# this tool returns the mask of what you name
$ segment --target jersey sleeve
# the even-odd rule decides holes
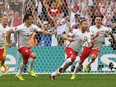
[[[40,32],[41,30],[41,28],[37,27],[39,26],[33,25],[34,32],[35,31]]]
[[[113,30],[110,28],[106,28],[106,33],[110,34],[109,33]]]
[[[91,33],[88,33],[87,36],[87,42],[90,43],[91,41]]]
[[[67,34],[70,36],[74,36],[76,32],[75,28],[74,30]]]
[[[22,28],[21,26],[23,25],[20,25],[16,27],[13,27],[13,31],[15,32],[19,32],[23,29]]]
[[[89,29],[89,33],[90,35],[94,35],[93,28],[94,27],[90,27]]]

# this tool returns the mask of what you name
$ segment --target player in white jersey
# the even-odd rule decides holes
[[[2,15],[1,19],[0,30],[0,75],[2,75],[1,67],[3,66],[5,70],[5,74],[9,73],[8,72],[8,67],[5,63],[6,57],[6,30],[7,32],[9,28],[10,29],[7,25],[8,23],[8,19],[7,15]]]
[[[73,74],[71,78],[72,80],[76,78],[76,73],[80,68],[85,59],[90,55],[91,57],[91,61],[89,63],[84,69],[85,72],[88,72],[90,66],[95,60],[98,56],[100,52],[100,47],[102,46],[102,42],[106,39],[105,38],[104,34],[107,33],[111,36],[114,42],[115,42],[115,39],[110,29],[106,27],[105,28],[102,24],[102,16],[96,16],[95,21],[96,25],[90,27],[89,31],[90,31],[91,36],[93,40],[94,45],[92,46],[94,47],[90,48],[87,46],[84,47],[82,52],[80,56],[80,59],[78,64],[76,64],[76,67]]]
[[[26,64],[29,62],[30,66],[29,67],[29,71],[27,72],[29,72],[31,76],[36,77],[37,77],[37,76],[32,68],[33,66],[33,64],[36,58],[36,56],[34,52],[30,50],[30,44],[29,42],[31,37],[33,33],[33,32],[37,31],[42,33],[45,34],[49,34],[51,35],[55,33],[51,32],[48,32],[43,30],[36,26],[37,25],[32,24],[33,22],[33,16],[30,14],[26,14],[24,17],[24,23],[23,23],[20,25],[12,29],[10,29],[7,33],[7,38],[8,46],[11,47],[12,45],[10,41],[10,37],[11,33],[17,33],[18,35],[18,51],[22,54],[22,58],[23,60],[21,64],[20,63],[20,68],[17,74],[16,73],[16,77],[20,80],[24,80],[24,79],[21,75],[24,69]]]
[[[67,35],[63,35],[62,37],[67,40],[71,41],[69,45],[65,48],[65,52],[67,56],[67,58],[65,62],[59,67],[61,68],[59,68],[54,72],[50,75],[50,79],[53,80],[55,80],[55,76],[58,75],[59,75],[67,69],[74,61],[75,60],[78,53],[82,46],[86,41],[90,42],[90,36],[87,32],[86,29],[87,31],[87,21],[86,20],[82,20],[80,24],[80,26],[81,24],[80,29],[75,29],[70,33]],[[89,47],[91,45],[90,43]]]

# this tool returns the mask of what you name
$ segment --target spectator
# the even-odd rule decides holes
[[[75,21],[75,15],[80,13],[79,12],[79,10],[80,12],[79,7],[77,4],[74,4],[70,6],[69,4],[68,6],[70,18],[70,23],[72,27],[74,24],[76,24]]]
[[[42,4],[40,0],[36,0],[36,6],[38,14],[39,15],[41,15],[42,11]]]
[[[106,0],[106,3],[104,3],[105,9],[104,7],[102,15],[104,15],[103,22],[102,23],[106,26],[111,26],[111,21],[110,21],[112,16],[113,8],[112,9],[113,5],[112,1],[108,0]]]
[[[115,33],[116,35],[116,9],[115,7],[114,14],[111,20],[112,24],[112,29],[113,33]]]
[[[57,29],[57,34],[56,38],[57,36],[58,46],[64,46],[64,40],[62,38],[62,34],[65,34],[69,32],[69,26],[68,28],[67,23],[64,17],[60,22],[60,24]]]
[[[22,2],[19,0],[14,0],[14,2],[11,2],[10,8],[15,12],[18,11],[20,13],[21,13],[22,7]]]
[[[93,14],[93,10],[91,6],[89,6],[87,10],[87,14],[85,15],[85,19],[87,19],[88,25],[89,28],[92,24],[92,18],[91,18]]]
[[[58,4],[59,7],[61,7],[63,14],[64,12],[64,17],[68,16],[68,8],[67,4],[68,6],[67,2],[68,4],[67,0],[56,0]]]
[[[1,16],[0,18],[0,24],[1,22]]]
[[[58,16],[56,15],[61,14],[61,7],[58,7],[58,6],[57,2],[53,2],[49,8],[48,9],[48,14],[50,18],[52,23],[54,24],[54,19]]]
[[[4,0],[0,0],[0,11],[2,15],[4,12],[4,4],[5,6]]]
[[[51,44],[52,40],[51,35],[45,35],[41,33],[39,33],[40,38],[40,42],[37,44],[40,46],[51,46]],[[45,31],[47,31],[51,32],[53,31],[49,28],[49,24],[46,20],[45,22],[44,20],[43,25],[44,23],[43,27]]]
[[[102,15],[104,19],[103,20],[103,24],[111,27],[114,34],[116,34],[116,0],[0,0],[0,15],[6,12],[9,17],[9,26],[14,26],[14,27],[20,24],[22,21],[23,13],[22,15],[23,10],[23,6],[24,4],[25,14],[32,14],[34,18],[34,24],[38,25],[39,26],[44,27],[44,25],[41,26],[41,24],[43,21],[47,21],[51,26],[49,29],[51,30],[55,24],[58,19],[60,18],[60,14],[64,13],[64,17],[63,18],[60,22],[60,24],[56,30],[57,32],[56,37],[57,39],[56,43],[58,40],[58,46],[63,46],[64,44],[64,40],[61,40],[63,39],[59,37],[64,33],[62,32],[67,33],[69,30],[69,28],[73,29],[73,28],[77,29],[79,24],[79,21],[83,18],[87,19],[89,26],[93,25],[95,23],[93,22],[96,15]],[[41,38],[40,36],[41,34],[37,37]],[[65,26],[66,29],[62,28]],[[41,21],[41,23],[40,22],[38,21]],[[69,22],[68,24],[66,23]],[[108,38],[107,36],[106,38]]]
[[[17,11],[15,12],[14,12],[13,25],[13,27],[15,27],[21,24],[22,22],[22,15],[21,17],[18,11]]]

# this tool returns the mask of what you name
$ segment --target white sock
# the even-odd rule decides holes
[[[55,72],[52,73],[51,76],[56,76],[57,74],[56,70]]]
[[[29,70],[32,70],[35,59],[29,58]]]
[[[69,58],[61,65],[60,69],[61,68],[62,68],[66,67],[64,66],[70,63],[71,62],[73,61]],[[57,71],[56,71],[52,73],[51,76],[56,76],[57,75]]]
[[[61,68],[62,68],[66,67],[64,66],[70,63],[71,62],[72,62],[71,58],[69,58],[62,64]]]
[[[17,74],[20,75],[21,75],[25,67],[25,64],[23,64],[23,61],[20,65],[20,69],[19,69]]]
[[[77,63],[75,67],[73,75],[77,75],[76,74],[80,68],[81,66],[81,65]]]
[[[87,66],[90,66],[94,61],[95,60],[91,60]]]

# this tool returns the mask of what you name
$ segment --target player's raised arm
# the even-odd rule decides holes
[[[32,25],[35,30],[35,31],[40,32],[46,35],[53,35],[54,33],[55,32],[50,32],[46,31],[43,29],[42,29],[35,25]]]
[[[67,40],[71,42],[75,40],[73,38],[68,35],[70,34],[63,34],[62,37],[64,40]]]
[[[63,34],[62,37],[64,40],[67,40],[71,42],[74,41],[74,38],[71,38],[75,35],[76,31],[75,28],[73,31],[67,34]]]
[[[55,33],[53,32],[49,32],[44,30],[40,30],[40,32],[46,35],[53,35]]]

